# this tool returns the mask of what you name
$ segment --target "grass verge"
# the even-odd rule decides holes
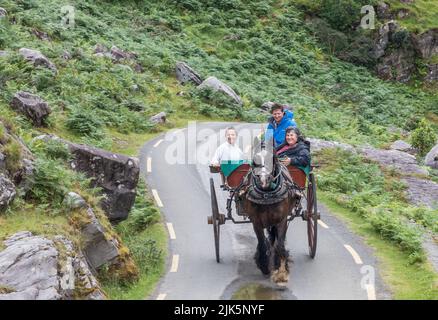
[[[438,276],[432,269],[428,262],[421,262],[414,264],[408,264],[408,254],[403,252],[394,245],[383,239],[368,221],[349,210],[341,207],[331,200],[325,193],[320,191],[318,194],[318,200],[328,207],[332,213],[346,223],[351,230],[363,238],[366,244],[373,248],[376,256],[379,262],[379,271],[385,283],[388,285],[394,299],[431,300],[438,300]]]

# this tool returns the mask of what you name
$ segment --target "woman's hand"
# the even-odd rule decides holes
[[[292,160],[288,157],[284,157],[286,158],[280,160],[281,163],[286,166],[290,165],[291,161]]]

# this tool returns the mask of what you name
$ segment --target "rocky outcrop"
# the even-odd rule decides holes
[[[48,68],[55,72],[57,72],[56,66],[46,57],[39,51],[37,50],[30,49],[24,48],[20,48],[19,52],[25,59],[31,62],[36,66],[42,66],[46,68]]]
[[[308,141],[310,141],[310,146],[312,154],[313,153],[318,152],[324,149],[328,149],[339,148],[345,151],[355,152],[355,148],[353,146],[335,141],[328,141],[319,139],[311,138],[307,138]]]
[[[82,217],[82,222],[78,226],[80,230],[83,244],[83,252],[90,266],[95,270],[105,264],[109,265],[117,263],[117,259],[119,256],[119,245],[118,240],[111,236],[107,230],[100,223],[91,207],[87,204],[83,198],[74,192],[70,192],[65,198],[64,203],[69,210],[72,211],[79,209],[83,209],[86,213],[86,217]]]
[[[438,81],[438,64],[429,64],[431,65],[427,65],[428,70],[424,80],[428,82],[437,81]]]
[[[199,85],[202,83],[202,79],[200,75],[190,67],[190,66],[183,62],[177,62],[176,67],[176,77],[178,81],[182,84],[186,84],[187,82],[191,82],[195,84],[195,85]]]
[[[402,179],[402,180],[407,186],[406,194],[409,201],[414,204],[420,206],[425,206],[434,209],[438,209],[438,184],[432,181],[418,178],[416,177],[409,176]]]
[[[388,168],[392,168],[404,174],[414,174],[428,176],[428,171],[420,167],[417,162],[415,156],[402,151],[394,150],[385,150],[377,149],[370,147],[365,147],[360,149],[360,151],[364,157],[377,162],[381,165]]]
[[[426,156],[425,161],[425,165],[435,169],[438,169],[438,144],[437,144],[430,150]]]
[[[16,191],[15,186],[5,175],[0,173],[0,213],[6,209],[16,196]]]
[[[85,172],[88,176],[93,178],[92,183],[93,187],[101,187],[106,198],[102,201],[102,206],[111,221],[119,221],[127,218],[130,210],[134,204],[139,176],[139,164],[137,158],[128,157],[124,155],[111,153],[107,151],[80,144],[67,143],[69,148],[74,157],[71,163],[71,167],[75,170]]]
[[[137,158],[127,156],[113,153],[100,149],[85,145],[72,143],[52,135],[44,135],[37,138],[45,140],[51,139],[59,141],[65,144],[73,155],[73,159],[70,164],[72,169],[85,173],[88,177],[92,178],[92,187],[100,187],[105,197],[100,204],[111,222],[117,222],[126,219],[135,201],[136,192],[139,176],[139,162]]]
[[[7,16],[7,12],[6,9],[5,9],[1,7],[0,8],[0,18],[6,17]]]
[[[438,55],[438,27],[427,31],[419,35],[414,35],[413,39],[416,50],[419,52],[420,57],[424,59],[428,59],[435,55]]]
[[[215,77],[211,76],[212,77],[209,77],[200,84],[197,88],[200,89],[206,88],[210,88],[215,91],[221,92],[229,96],[235,103],[239,105],[243,105],[243,103],[240,97],[236,94],[234,90],[232,89],[227,85]]]
[[[73,299],[105,299],[105,295],[100,288],[97,281],[88,268],[83,256],[75,251],[72,242],[61,236],[57,236],[52,240],[39,236],[35,236],[26,230],[15,234],[3,242],[7,248],[0,252],[0,287],[7,289],[7,293],[0,294],[0,300],[50,300]]]
[[[402,140],[397,140],[391,144],[390,149],[395,150],[396,150],[413,154],[415,151],[413,147],[408,143]]]
[[[150,117],[149,121],[156,124],[164,124],[166,121],[166,114],[165,112],[161,112],[157,114],[151,117]]]
[[[46,102],[39,97],[28,92],[21,91],[16,93],[11,102],[10,106],[17,111],[23,114],[32,121],[34,125],[40,127],[45,125],[47,118],[51,112],[51,110]]]

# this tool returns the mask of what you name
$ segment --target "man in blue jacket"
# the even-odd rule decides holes
[[[297,125],[294,120],[294,115],[292,111],[284,108],[283,106],[275,102],[271,108],[271,113],[272,115],[268,121],[268,125],[267,130],[265,136],[265,141],[274,137],[274,148],[280,145],[285,142],[286,129],[289,127],[296,127]]]

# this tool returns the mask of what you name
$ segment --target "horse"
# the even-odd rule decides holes
[[[260,142],[259,148],[255,148],[253,159],[253,165],[248,175],[248,179],[245,192],[240,195],[241,207],[252,223],[258,242],[256,252],[254,258],[257,266],[263,274],[270,275],[273,282],[279,285],[286,285],[289,279],[289,269],[288,265],[289,253],[285,248],[286,234],[288,227],[288,215],[292,212],[293,208],[298,207],[300,203],[299,193],[294,189],[295,185],[290,177],[286,167],[282,165],[274,153],[272,143]],[[267,230],[268,238],[265,235],[265,229]]]

